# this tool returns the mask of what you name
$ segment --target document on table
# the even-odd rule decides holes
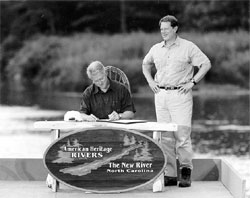
[[[148,121],[146,120],[128,120],[130,119],[124,120],[126,119],[122,120],[119,120],[111,121],[108,119],[99,119],[101,120],[97,120],[97,122],[107,122],[121,124],[130,124],[141,123],[145,123]]]

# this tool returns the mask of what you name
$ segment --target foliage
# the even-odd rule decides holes
[[[77,34],[68,37],[60,36],[50,36],[48,37],[40,35],[26,41],[23,46],[10,61],[7,67],[8,75],[10,79],[18,80],[22,85],[27,86],[33,85],[40,88],[49,90],[82,91],[89,83],[85,71],[87,66],[91,61],[98,60],[102,61],[106,65],[112,65],[121,68],[128,76],[131,83],[132,91],[135,92],[139,86],[147,84],[141,70],[141,64],[145,55],[154,43],[161,41],[160,33],[153,33],[133,32],[135,33],[125,34],[104,35],[87,33]],[[212,62],[212,68],[206,77],[206,82],[232,84],[248,87],[249,73],[249,50],[248,33],[244,31],[237,31],[225,33],[209,33],[205,34],[197,33],[184,33],[180,36],[194,42],[205,52]]]
[[[140,30],[150,32],[154,31],[158,29],[158,22],[160,18],[168,14],[174,15],[179,19],[182,30],[214,31],[231,30],[243,29],[248,31],[249,27],[249,1],[245,0],[237,1],[238,0],[226,1],[211,0],[203,1],[195,0],[189,1],[183,0],[173,1],[157,1],[153,0],[131,1],[122,0],[112,1],[95,1],[91,0],[83,1],[0,1],[1,11],[1,42],[11,34],[16,36],[21,39],[29,37],[37,33],[68,35],[77,32],[90,30],[94,32],[104,33],[131,32]]]
[[[13,61],[13,57],[18,50],[24,45],[29,45],[26,41],[31,39],[34,35],[41,34],[52,37],[49,40],[57,35],[58,43],[63,45],[57,47],[59,57],[62,49],[68,58],[70,51],[65,50],[62,36],[65,36],[64,42],[69,42],[68,46],[74,50],[76,48],[67,40],[67,36],[74,40],[72,35],[81,32],[92,32],[105,34],[130,33],[129,35],[113,35],[111,41],[108,35],[99,36],[94,35],[84,36],[86,39],[79,38],[81,42],[84,42],[91,47],[84,53],[84,57],[71,59],[67,60],[62,56],[63,64],[68,63],[75,65],[81,62],[86,66],[89,59],[94,59],[101,58],[111,64],[126,65],[127,70],[132,75],[132,81],[136,84],[139,80],[133,77],[138,74],[130,71],[139,70],[135,65],[140,65],[140,60],[149,48],[159,38],[155,34],[145,35],[141,33],[132,36],[134,31],[139,32],[154,32],[159,29],[158,24],[159,19],[167,14],[175,15],[179,19],[180,25],[180,32],[187,31],[193,31],[207,33],[212,31],[237,30],[249,30],[249,2],[245,0],[239,1],[219,1],[215,0],[201,1],[197,0],[189,1],[184,0],[174,1],[157,1],[153,0],[131,1],[122,0],[116,1],[97,1],[89,0],[85,1],[0,1],[0,6],[1,10],[0,15],[0,41],[1,45],[0,52],[0,75],[1,81],[6,80],[6,68],[10,61]],[[232,82],[239,81],[246,74],[247,70],[244,66],[241,70],[241,74],[231,80]],[[38,83],[38,79],[36,80],[30,76],[31,80],[30,84],[34,84]],[[47,74],[44,76],[59,75],[54,70],[53,74]],[[57,78],[57,82],[47,84],[55,85],[62,80]],[[29,71],[18,76],[29,76]],[[36,44],[42,49],[48,45]],[[65,86],[72,90],[72,85],[65,85]],[[121,44],[120,49],[115,43]],[[92,44],[87,39],[93,39]],[[244,55],[237,55],[236,57],[242,56],[246,59]],[[220,65],[221,60],[216,59]],[[201,38],[197,39],[193,39],[198,42]],[[53,67],[59,68],[62,66],[54,66]],[[77,41],[73,44],[79,45]],[[225,76],[226,80],[230,77]],[[100,49],[107,50],[104,52]],[[35,73],[40,71],[39,68]],[[227,54],[222,52],[223,55]],[[244,62],[247,63],[248,59]]]
[[[7,77],[6,76],[6,72],[5,70],[9,60],[14,56],[16,51],[22,47],[22,42],[14,36],[11,35],[7,37],[2,44],[1,48],[0,49],[0,68],[1,80],[4,81],[5,81]]]
[[[215,83],[227,83],[239,85],[245,87],[249,87],[249,65],[250,61],[249,52],[249,36],[248,32],[242,31],[236,31],[228,33],[227,32],[221,33],[211,33],[203,35],[199,33],[194,34],[182,35],[195,42],[205,53],[210,59],[212,63],[212,69],[206,77],[207,81]]]

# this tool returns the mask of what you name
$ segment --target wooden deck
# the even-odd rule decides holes
[[[192,175],[192,186],[189,188],[169,187],[165,187],[163,192],[152,193],[152,185],[148,185],[139,189],[123,193],[109,194],[100,194],[88,193],[65,186],[61,184],[57,193],[52,192],[50,188],[47,187],[45,181],[48,173],[43,164],[42,159],[3,158],[5,159],[0,159],[0,198],[46,198],[55,197],[60,198],[89,197],[94,198],[98,197],[103,198],[107,197],[112,198],[126,197],[137,198],[152,198],[156,197],[159,198],[163,197],[178,198],[220,198],[245,198],[245,182],[247,182],[238,176],[234,169],[231,168],[229,164],[219,159],[193,159],[194,169]]]
[[[77,190],[61,185],[59,191],[56,193],[52,192],[51,189],[47,188],[44,181],[0,181],[0,197],[3,198],[70,198],[77,198],[81,197],[88,198],[136,198],[165,198],[169,197],[170,198],[233,198],[229,191],[225,188],[221,182],[217,181],[197,181],[193,182],[191,188],[166,187],[163,192],[153,193],[151,188],[149,187],[123,193],[115,194],[99,194],[85,193],[81,191]]]
[[[88,193],[65,186],[61,184],[58,192],[52,192],[50,188],[47,187],[45,181],[48,173],[43,164],[42,159],[10,158],[0,158],[0,198],[48,198],[52,197],[61,198],[87,197],[96,198],[106,198],[104,197],[113,198],[125,197],[138,198],[156,198],[166,197],[173,198],[221,198],[245,198],[245,191],[246,181],[240,177],[238,173],[227,163],[220,159],[193,159],[194,169],[192,173],[192,185],[190,188],[164,187],[163,192],[152,193],[152,184],[143,187],[132,191],[122,193],[110,194],[100,194]],[[158,130],[160,131],[168,129],[170,131],[175,131],[177,126],[173,125],[160,124],[158,123],[156,127],[154,123],[143,123],[123,125],[115,123],[93,123],[93,124],[81,122],[47,122],[35,122],[35,128],[40,129],[52,129],[52,139],[58,138],[60,130],[69,129],[86,128],[90,128],[94,125],[97,127],[109,127],[142,130]]]

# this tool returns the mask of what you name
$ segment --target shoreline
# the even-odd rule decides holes
[[[233,96],[241,96],[250,95],[250,89],[244,88],[238,86],[232,85],[225,85],[213,84],[209,84],[201,83],[194,87],[192,91],[193,91],[193,96],[199,96],[204,97],[202,96],[210,97],[214,97],[218,96],[222,97]],[[149,87],[150,86],[144,85],[146,86],[140,87],[138,88],[138,92],[134,93],[132,93],[133,97],[153,97],[154,94],[153,93]]]
[[[250,89],[245,88],[234,85],[228,84],[223,85],[219,84],[215,84],[205,83],[201,82],[201,83],[196,85],[193,89],[193,96],[205,96],[209,97],[220,96],[241,96],[249,95],[250,97]],[[141,86],[137,88],[136,87],[136,92],[132,92],[132,96],[140,98],[144,97],[148,98],[149,97],[153,97],[153,93],[147,84],[146,86]],[[83,92],[73,91],[68,91],[70,92],[64,91],[50,91],[40,90],[40,93],[48,93],[52,95],[62,96],[71,97],[81,97],[82,93]],[[4,91],[15,92],[30,92],[30,90],[28,89],[7,89],[7,90],[2,87],[0,87],[0,92],[4,90]]]

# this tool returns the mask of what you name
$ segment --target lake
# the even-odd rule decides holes
[[[194,94],[193,124],[192,137],[195,151],[201,153],[227,154],[242,155],[246,155],[249,151],[250,136],[249,129],[249,95],[201,95]],[[35,106],[43,109],[68,111],[69,110],[78,110],[81,98],[81,93],[62,93],[34,92],[25,91],[21,92],[2,90],[1,95],[0,104],[11,106],[15,105],[22,106]],[[135,96],[134,101],[136,109],[136,115],[135,119],[144,119],[152,121],[156,120],[155,115],[153,93],[150,97],[145,97]],[[54,118],[56,117],[50,118],[48,116],[47,120],[63,119],[62,117]],[[42,121],[45,118],[41,118]]]
[[[250,195],[250,152],[249,101],[249,94],[235,94],[199,95],[194,93],[194,101],[192,135],[192,140],[194,153],[194,157],[209,158],[222,157],[230,162],[243,177],[247,179],[247,194]],[[50,142],[50,138],[48,133],[43,133],[35,131],[33,127],[34,121],[41,120],[62,120],[65,112],[69,110],[78,110],[81,98],[81,94],[77,93],[61,93],[31,92],[21,92],[1,90],[0,94],[0,119],[1,123],[0,132],[0,137],[3,143],[0,146],[0,157],[7,157],[13,156],[26,157],[41,157],[43,152]],[[143,119],[155,121],[154,100],[152,95],[148,97],[142,97],[135,94],[134,101],[137,110],[135,119]],[[26,149],[25,145],[29,145]]]
[[[249,125],[249,94],[231,95],[194,95],[194,101],[193,118],[194,122],[202,123],[221,124]],[[81,93],[62,93],[34,92],[25,91],[21,92],[5,90],[2,89],[0,92],[0,104],[7,105],[34,106],[38,106],[42,109],[61,110],[78,110],[81,98]],[[136,119],[142,119],[155,120],[154,102],[153,95],[150,97],[141,97],[137,95],[134,97],[134,101],[137,112],[136,113]]]

